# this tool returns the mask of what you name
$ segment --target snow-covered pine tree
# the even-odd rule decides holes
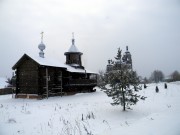
[[[118,49],[117,56],[114,58],[117,60],[121,60],[122,55],[121,54],[122,51],[119,47]]]
[[[138,94],[139,90],[141,90],[140,84],[139,86],[140,81],[139,77],[138,77],[136,72],[131,69],[127,68],[127,66],[123,65],[121,62],[121,51],[119,47],[117,57],[114,58],[117,60],[113,66],[114,68],[115,69],[106,73],[105,78],[106,85],[104,86],[103,87],[104,92],[110,97],[112,97],[113,101],[112,105],[122,105],[124,111],[127,109],[131,109],[130,107],[131,105],[135,105],[140,99],[144,100],[146,97],[139,95]]]

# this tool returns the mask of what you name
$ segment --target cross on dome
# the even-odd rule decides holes
[[[43,36],[44,32],[43,31],[39,34],[41,34],[41,42],[43,42]]]
[[[73,46],[75,41],[74,36],[74,31],[72,34],[72,44]]]

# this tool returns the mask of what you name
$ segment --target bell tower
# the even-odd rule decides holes
[[[123,61],[127,66],[129,69],[132,69],[132,59],[131,54],[128,49],[128,46],[126,46],[126,51],[122,59],[123,59]]]
[[[78,68],[84,69],[83,65],[82,67],[81,56],[83,53],[79,51],[75,45],[74,33],[72,33],[72,44],[68,51],[63,54],[66,56],[66,64],[67,64],[73,67]]]

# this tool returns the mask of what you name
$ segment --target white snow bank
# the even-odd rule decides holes
[[[176,82],[171,82],[171,84],[175,84],[180,85],[180,81],[174,81]]]

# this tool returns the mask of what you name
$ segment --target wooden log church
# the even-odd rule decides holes
[[[81,57],[83,53],[79,51],[75,45],[75,40],[73,35],[72,42],[72,44],[67,52],[63,53],[66,57],[66,61],[65,63],[61,63],[61,62],[54,59],[46,58],[43,51],[45,49],[45,45],[43,42],[43,34],[42,32],[41,42],[38,47],[40,49],[39,56],[36,57],[26,54],[23,55],[11,69],[15,70],[16,76],[16,98],[20,97],[21,98],[41,98],[56,95],[74,94],[80,92],[91,92],[96,91],[92,89],[97,85],[97,74],[86,69],[82,66]]]

